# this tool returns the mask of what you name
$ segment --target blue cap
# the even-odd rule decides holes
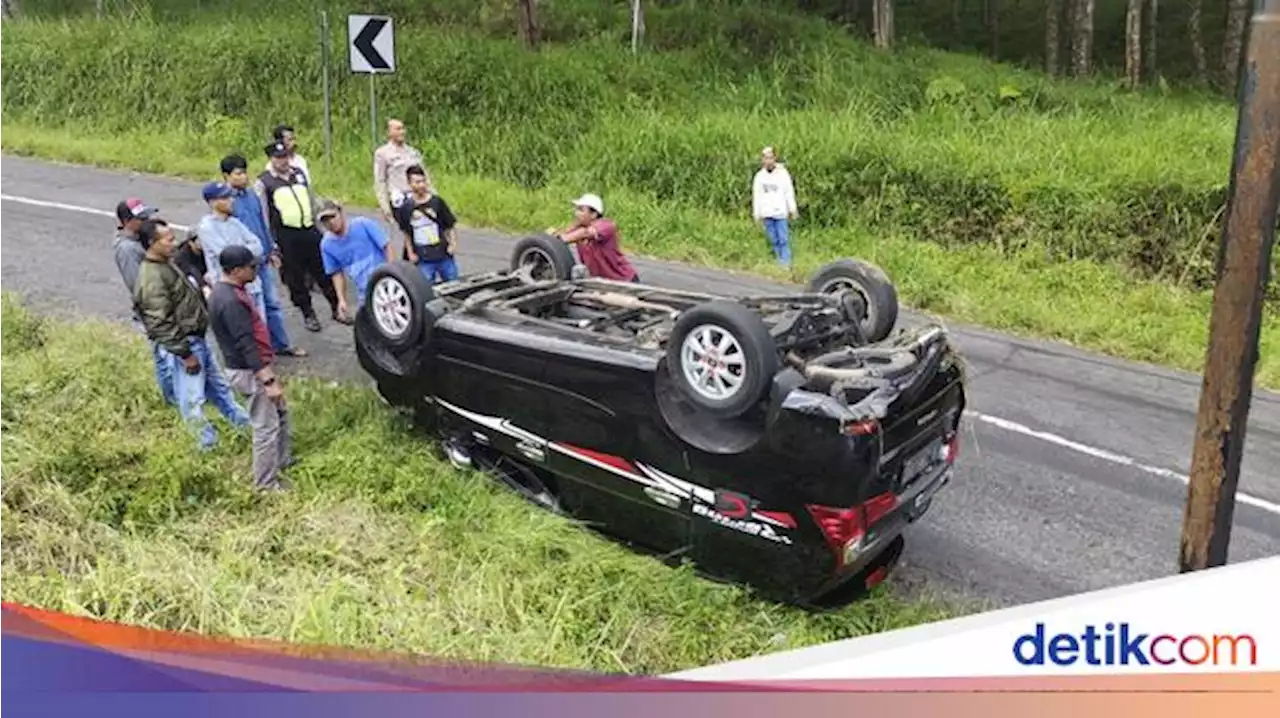
[[[202,192],[205,202],[216,199],[232,197],[234,193],[231,187],[227,183],[214,181],[205,185]]]

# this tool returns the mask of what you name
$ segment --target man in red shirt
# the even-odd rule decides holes
[[[616,222],[604,216],[603,201],[597,194],[585,194],[575,201],[575,223],[566,230],[549,232],[567,243],[577,245],[579,258],[591,276],[626,282],[639,282],[638,273],[620,249]]]

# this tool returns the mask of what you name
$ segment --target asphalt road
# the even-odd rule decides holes
[[[928,588],[1002,607],[1174,574],[1199,388],[1199,376],[1094,355],[1051,343],[1020,340],[973,327],[949,326],[971,367],[970,404],[956,480],[940,495],[930,513],[911,533],[897,584],[912,589]],[[191,226],[206,210],[194,183],[5,156],[2,167],[0,234],[3,240],[0,286],[23,294],[34,309],[61,315],[89,315],[126,322],[129,304],[112,259],[113,206],[126,195],[139,195],[173,221]],[[1262,392],[1254,397],[1231,549],[1232,562],[1280,554],[1280,397]],[[290,334],[313,355],[290,363],[290,370],[341,380],[368,382],[355,359],[349,329],[326,320],[321,334],[307,333],[290,305]],[[734,293],[778,290],[786,287],[743,275],[641,259],[636,262],[646,282],[675,288]],[[479,230],[461,232],[459,261],[464,272],[502,268],[507,263],[511,237]]]

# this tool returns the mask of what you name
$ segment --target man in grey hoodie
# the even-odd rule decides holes
[[[140,198],[132,197],[119,202],[116,211],[118,226],[113,242],[114,259],[124,284],[132,299],[140,266],[147,252],[139,240],[138,232],[145,220],[154,216],[158,210],[148,206]],[[156,380],[166,403],[177,406],[173,380],[168,362],[164,358],[155,342],[150,342]],[[145,335],[145,327],[135,305],[131,310],[134,327]]]

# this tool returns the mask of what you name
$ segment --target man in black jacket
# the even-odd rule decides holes
[[[230,245],[218,257],[223,274],[209,295],[210,322],[223,356],[231,387],[248,398],[250,421],[253,431],[253,468],[255,489],[278,490],[286,488],[279,475],[282,469],[292,463],[289,415],[279,378],[274,371],[275,354],[272,348],[269,331],[245,285],[253,281],[257,272],[257,260],[249,249],[241,245]]]

